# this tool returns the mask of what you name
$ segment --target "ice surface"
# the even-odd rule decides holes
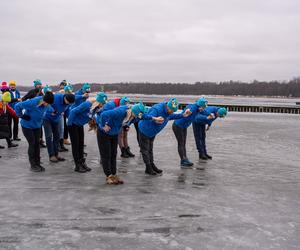
[[[206,163],[198,161],[191,127],[189,127],[187,149],[189,158],[195,163],[195,169],[180,170],[176,142],[170,124],[156,137],[154,149],[156,164],[164,170],[164,175],[157,177],[145,176],[143,163],[137,147],[134,127],[130,131],[129,136],[131,149],[137,156],[133,159],[122,159],[118,156],[119,172],[126,184],[118,186],[106,186],[102,169],[99,164],[99,156],[95,134],[86,132],[87,164],[93,169],[91,173],[80,174],[73,172],[73,165],[70,151],[62,155],[68,159],[65,163],[49,164],[45,149],[42,149],[42,160],[47,172],[41,173],[30,173],[27,157],[27,145],[23,136],[18,149],[0,149],[0,230],[0,249],[185,249],[299,249],[300,241],[300,120],[298,115],[268,114],[230,113],[226,119],[217,120],[207,135],[208,150],[214,158]],[[5,141],[1,139],[1,145],[5,145]]]

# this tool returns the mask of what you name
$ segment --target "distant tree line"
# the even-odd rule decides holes
[[[237,81],[219,82],[220,83],[212,82],[197,82],[193,84],[183,83],[168,83],[132,82],[128,82],[104,84],[92,83],[92,91],[103,91],[121,93],[144,94],[162,94],[160,95],[169,94],[196,95],[236,95],[259,96],[277,96],[296,97],[300,97],[300,76],[287,82],[271,81],[270,82],[253,80],[255,81],[249,83]],[[72,85],[76,91],[78,89],[83,85],[79,83]],[[57,90],[59,86],[53,86],[53,90]]]

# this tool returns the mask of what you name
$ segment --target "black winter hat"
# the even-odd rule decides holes
[[[44,101],[49,104],[53,104],[54,100],[54,94],[53,93],[48,91],[48,92],[45,93],[43,97],[43,101]]]
[[[74,103],[75,99],[75,95],[73,94],[66,94],[63,96],[67,98],[65,99],[70,103]]]
[[[63,80],[60,84],[59,86],[66,86],[67,85],[67,81],[65,80]]]

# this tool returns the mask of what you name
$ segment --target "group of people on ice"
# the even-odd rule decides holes
[[[137,131],[137,139],[145,166],[145,174],[156,176],[164,171],[155,165],[153,151],[154,139],[170,120],[174,120],[172,126],[178,145],[178,151],[180,158],[180,164],[182,168],[190,168],[194,164],[187,158],[186,146],[187,128],[192,125],[197,148],[201,160],[213,159],[206,151],[205,132],[217,118],[226,116],[227,110],[222,107],[208,106],[207,100],[203,97],[199,98],[195,103],[187,105],[182,112],[178,112],[179,103],[176,98],[171,98],[167,101],[156,104],[151,107],[146,107],[143,103],[131,104],[127,97],[117,98],[109,101],[107,95],[103,92],[98,92],[94,98],[90,96],[91,86],[87,82],[74,94],[72,86],[65,81],[61,82],[59,91],[54,94],[49,86],[44,86],[40,80],[35,80],[33,89],[21,98],[20,93],[16,88],[16,81],[3,82],[1,87],[2,95],[0,105],[0,139],[6,139],[8,147],[16,147],[15,141],[20,140],[18,136],[18,128],[19,118],[24,137],[28,142],[28,155],[31,170],[35,172],[45,171],[40,159],[40,148],[45,147],[43,139],[43,126],[50,163],[58,163],[66,160],[59,153],[68,150],[64,145],[71,144],[73,157],[75,166],[74,170],[79,173],[91,171],[85,160],[87,155],[84,151],[84,126],[88,123],[89,129],[96,132],[101,161],[107,184],[123,184],[123,180],[117,175],[117,149],[119,144],[121,151],[121,157],[135,157],[129,147],[127,138],[129,128],[133,123]],[[69,135],[71,142],[67,139]]]

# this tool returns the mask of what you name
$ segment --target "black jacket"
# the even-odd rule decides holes
[[[22,97],[22,101],[26,101],[27,99],[31,99],[38,96],[42,96],[43,95],[42,90],[43,89],[38,89],[37,88],[29,90],[27,94]]]

